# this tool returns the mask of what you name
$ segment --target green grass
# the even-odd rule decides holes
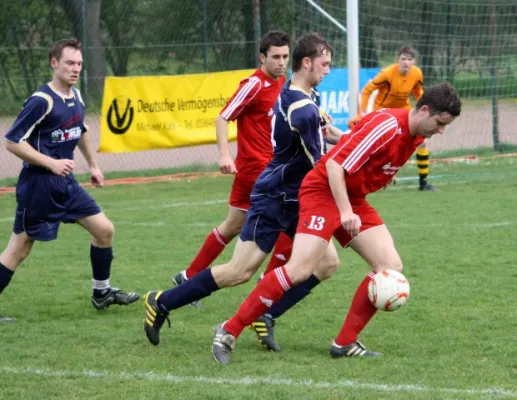
[[[340,250],[341,268],[334,277],[313,291],[312,295],[277,322],[276,335],[284,350],[278,354],[263,352],[249,331],[244,331],[228,368],[215,364],[210,353],[212,330],[218,323],[232,315],[255,282],[219,292],[204,300],[201,309],[186,307],[171,313],[172,328],[164,327],[160,347],[150,346],[143,333],[143,304],[97,312],[90,304],[89,236],[77,226],[63,224],[58,241],[36,244],[29,259],[19,268],[9,288],[0,297],[0,313],[17,317],[17,323],[0,325],[0,399],[103,399],[116,397],[134,399],[460,399],[517,397],[517,320],[514,305],[516,224],[517,160],[510,158],[467,163],[433,165],[432,174],[439,193],[421,193],[416,190],[416,166],[407,166],[401,171],[399,184],[369,197],[388,225],[405,264],[405,273],[411,283],[411,297],[406,307],[395,313],[378,313],[359,338],[371,349],[385,353],[385,357],[371,360],[331,360],[328,354],[329,345],[339,330],[356,287],[368,271],[366,264],[350,251]],[[171,286],[170,276],[187,266],[209,231],[225,217],[231,178],[225,177],[142,185],[114,186],[90,190],[117,227],[112,283],[125,289],[141,291]],[[14,194],[0,196],[1,243],[7,244],[15,202]],[[219,258],[222,263],[231,257],[232,245]]]

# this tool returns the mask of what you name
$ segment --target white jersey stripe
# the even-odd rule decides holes
[[[51,96],[43,92],[36,92],[31,96],[35,96],[40,97],[46,100],[48,105],[47,106],[47,110],[43,116],[31,126],[23,136],[18,143],[20,143],[27,140],[37,125],[42,122],[42,121],[51,111],[53,107],[53,100]],[[38,146],[38,150],[39,152],[39,148]]]
[[[349,167],[353,165],[359,159],[363,156],[368,149],[375,141],[392,128],[397,126],[396,120],[391,118],[383,122],[372,130],[359,144],[349,155],[345,161],[343,162],[343,166],[347,165]]]
[[[256,82],[256,81],[250,79],[239,91],[232,101],[228,105],[226,109],[221,115],[224,119],[228,120],[231,118],[232,114],[235,110],[244,100],[249,92]]]
[[[226,119],[230,118],[233,112],[243,101],[246,97],[249,92],[258,81],[258,78],[252,77],[239,91],[235,97],[233,98],[232,102],[228,104],[228,106],[225,111],[221,116]]]
[[[256,84],[260,84],[259,78],[255,77],[251,77],[247,84],[243,86],[237,95],[228,106],[225,112],[220,115],[227,120],[231,118],[232,113],[237,109],[246,98],[250,92]]]
[[[342,151],[343,148],[347,146],[350,141],[354,138],[356,134],[360,133],[361,130],[358,131],[353,134],[350,134],[349,140],[342,144],[338,151],[335,153],[334,154],[332,157],[334,159],[338,153]],[[347,161],[345,160],[342,165]]]
[[[391,130],[397,127],[397,122],[395,118],[390,118],[390,119],[382,123],[378,126],[364,138],[360,144],[355,148],[345,160],[342,165],[346,170],[350,170],[360,159],[378,139]]]

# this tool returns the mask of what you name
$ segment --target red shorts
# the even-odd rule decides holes
[[[299,198],[300,209],[299,214],[299,220],[296,233],[302,233],[320,237],[329,243],[332,236],[336,238],[342,247],[348,246],[352,238],[348,232],[342,227],[338,208],[331,193],[324,191],[317,192],[313,191],[307,191],[302,188]],[[362,232],[377,226],[384,225],[383,221],[375,209],[364,199],[361,199],[356,201],[352,201],[352,206],[353,212],[359,216],[362,224],[360,230]]]
[[[246,211],[250,208],[250,196],[255,183],[258,176],[242,175],[241,176],[238,172],[235,176],[233,183],[229,201],[229,205],[235,208],[240,209]]]

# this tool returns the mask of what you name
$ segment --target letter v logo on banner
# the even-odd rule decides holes
[[[117,134],[123,134],[127,132],[131,125],[133,120],[134,114],[134,108],[131,104],[131,100],[128,98],[114,98],[109,108],[107,115],[107,123],[109,128],[112,133]],[[125,108],[122,114],[120,114],[119,105],[121,103],[123,104],[124,100],[126,100]],[[113,111],[115,115],[115,121],[113,121]]]

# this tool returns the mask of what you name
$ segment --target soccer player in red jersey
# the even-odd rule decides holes
[[[219,164],[221,173],[235,175],[229,201],[229,211],[225,220],[209,234],[198,253],[188,268],[175,276],[172,281],[177,285],[181,284],[209,266],[219,255],[228,243],[238,235],[244,223],[246,212],[250,206],[250,194],[256,179],[273,157],[273,149],[271,143],[271,122],[274,104],[285,82],[284,75],[289,62],[289,52],[290,40],[288,34],[278,31],[270,31],[260,40],[260,56],[261,66],[249,77],[241,81],[239,87],[221,112],[216,121],[216,134],[220,155]],[[230,153],[228,142],[228,129],[229,121],[237,121],[237,155],[234,162]],[[280,253],[290,253],[291,238],[281,236],[279,243],[282,249]],[[199,302],[195,302],[190,305],[197,306]]]
[[[387,269],[402,271],[402,262],[389,231],[375,209],[368,204],[365,196],[386,186],[397,172],[407,161],[418,146],[427,138],[443,133],[445,129],[461,112],[461,103],[453,87],[448,84],[441,84],[427,89],[412,110],[389,109],[379,110],[366,116],[354,127],[349,135],[344,135],[333,149],[316,163],[316,167],[306,175],[299,192],[300,207],[298,224],[291,257],[285,266],[277,268],[262,279],[232,318],[215,329],[212,353],[219,363],[227,364],[230,360],[230,355],[242,330],[271,308],[290,288],[304,282],[333,247],[331,237],[335,237],[343,247],[349,246],[369,264],[373,272],[362,281],[355,294],[348,314],[342,328],[330,349],[331,357],[377,356],[381,354],[368,351],[356,338],[377,311],[368,299],[367,288],[372,273]]]
[[[243,284],[250,279],[273,248],[281,231],[292,238],[295,234],[298,220],[298,191],[306,174],[326,151],[326,142],[337,143],[343,132],[327,124],[319,108],[319,97],[314,89],[330,71],[332,48],[325,39],[315,34],[306,34],[298,38],[293,53],[293,77],[283,88],[274,107],[271,139],[274,150],[274,157],[257,179],[251,194],[249,210],[230,262],[201,271],[183,284],[164,291],[156,290],[148,292],[144,299],[145,317],[144,330],[149,341],[154,345],[160,344],[160,331],[170,312],[222,289]],[[330,257],[325,258],[311,277],[288,293],[283,300],[275,305],[276,312],[271,308],[269,312],[277,317],[309,294],[311,290],[335,271],[339,261],[334,246]],[[259,340],[268,350],[279,351],[279,346],[269,346],[275,338],[258,335]],[[262,325],[263,330],[255,329],[256,333],[267,334],[268,326]]]

